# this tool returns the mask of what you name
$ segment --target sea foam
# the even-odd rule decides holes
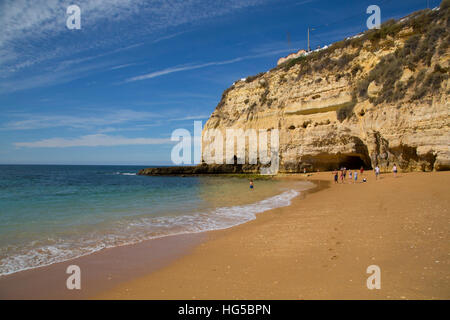
[[[32,242],[25,246],[18,247],[10,246],[6,251],[0,252],[0,276],[14,273],[20,271],[49,265],[73,259],[99,251],[106,248],[134,244],[147,240],[168,236],[224,229],[232,227],[255,219],[258,213],[281,207],[289,206],[292,199],[300,194],[301,190],[290,189],[279,194],[251,204],[215,208],[209,210],[176,216],[145,217],[130,221],[117,221],[114,228],[105,233],[92,232],[70,239],[52,239],[52,245],[42,245]],[[303,190],[311,188],[313,184],[304,183]]]

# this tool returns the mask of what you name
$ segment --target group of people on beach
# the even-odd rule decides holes
[[[348,172],[348,177],[353,183],[357,183],[358,181],[358,171],[354,169],[353,173],[351,169],[349,170],[348,171],[346,167],[343,167],[339,170],[335,170],[333,173],[334,177],[334,181],[335,183],[339,183],[339,178],[343,184],[346,179],[347,175]],[[380,168],[378,165],[374,168],[375,178],[377,181],[380,177]],[[361,176],[363,182],[365,182],[368,180],[364,177],[363,179],[364,168],[365,167],[361,166],[360,171],[360,178]],[[397,177],[398,169],[395,163],[394,163],[392,171],[393,171],[394,177],[395,178]]]
[[[339,183],[339,178],[341,181],[341,183],[345,183],[345,181],[347,177],[347,172],[348,174],[348,178],[354,183],[358,183],[358,176],[362,177],[362,182],[367,182],[367,178],[363,177],[364,172],[364,168],[362,165],[361,167],[358,175],[358,170],[353,170],[349,169],[349,171],[346,167],[342,167],[340,168],[342,169],[333,171],[334,181],[335,183]],[[378,165],[374,168],[375,178],[377,181],[380,177],[380,168]],[[394,163],[392,171],[394,175],[394,179],[395,178],[397,177],[398,169],[395,163]],[[252,179],[250,179],[249,184],[250,189],[253,190],[254,188],[254,184]],[[304,173],[306,173],[306,169],[304,169]]]
[[[351,169],[349,171],[346,167],[342,167],[340,170],[336,170],[333,172],[334,178],[335,183],[339,183],[339,178],[343,184],[346,179],[348,173],[348,178],[355,183],[359,182],[358,181],[358,171],[354,169],[353,173]],[[359,173],[361,178],[363,176],[364,172],[364,168],[362,167],[361,166]],[[367,182],[365,178],[363,178],[363,182]]]

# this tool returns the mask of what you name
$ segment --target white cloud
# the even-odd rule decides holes
[[[53,70],[47,70],[37,74],[29,75],[23,78],[7,79],[9,80],[0,82],[0,93],[8,93],[28,89],[45,86],[61,84],[85,77],[94,72],[103,70],[110,67],[114,62],[104,62],[96,64],[85,65],[76,67],[77,68],[70,67],[70,62],[54,67]]]
[[[197,69],[203,68],[211,66],[228,64],[240,61],[243,59],[241,58],[237,58],[235,59],[223,61],[213,62],[195,65],[173,67],[154,72],[130,78],[125,81],[127,82],[131,82],[149,79],[172,73]]]
[[[136,65],[136,63],[131,63],[127,64],[124,64],[120,65],[110,68],[110,70],[114,70],[121,69],[131,66]]]
[[[167,31],[183,24],[199,24],[203,20],[227,14],[239,9],[254,6],[271,0],[229,0],[224,2],[215,0],[79,0],[75,2],[81,9],[82,29],[78,31],[68,30],[66,26],[66,8],[74,2],[70,0],[5,0],[0,2],[0,68],[2,72],[0,78],[7,79],[18,72],[35,65],[40,65],[50,61],[52,66],[68,68],[64,61],[73,56],[78,56],[92,49],[102,49],[104,54],[92,57],[97,58],[123,49],[121,45],[140,42],[128,48],[142,45],[142,39],[149,39],[150,43],[155,43],[175,37],[187,31],[167,34]],[[39,82],[36,77],[33,82],[26,86],[19,87],[9,86],[0,91],[7,92],[42,85],[54,84],[57,80],[48,82],[43,81]],[[59,78],[59,72],[55,72],[53,78]]]
[[[56,138],[46,139],[30,142],[15,142],[14,145],[19,148],[56,148],[79,147],[91,147],[110,146],[133,145],[147,145],[166,144],[171,142],[170,139],[154,138],[128,138],[120,136],[111,136],[103,134],[96,134],[92,135],[87,135],[72,139],[62,138]]]
[[[146,112],[124,109],[110,112],[100,111],[93,111],[96,115],[82,116],[62,115],[39,115],[15,113],[9,113],[8,117],[19,117],[22,119],[7,122],[2,126],[0,126],[0,131],[25,130],[33,130],[53,128],[76,129],[87,130],[98,133],[108,133],[122,131],[142,131],[151,127],[160,126],[172,121],[202,120],[208,119],[210,115],[206,114],[201,114],[185,115],[176,117],[172,114],[168,115],[157,114],[150,112]],[[98,117],[97,114],[102,114]]]
[[[178,36],[186,33],[188,31],[182,31],[172,34],[168,34],[170,35],[163,36],[152,41],[153,44],[155,44],[165,40],[168,40],[174,38]]]
[[[190,116],[186,116],[184,117],[171,119],[171,121],[181,121],[192,120],[196,120],[209,119],[210,115],[194,115]]]
[[[150,112],[142,112],[124,109],[107,113],[107,112],[98,113],[88,116],[52,115],[42,115],[22,114],[16,115],[25,119],[7,122],[0,130],[28,130],[50,128],[60,127],[80,129],[91,129],[97,127],[102,127],[126,123],[128,122],[145,121],[156,119],[161,119],[161,115]]]
[[[8,42],[19,41],[29,37],[38,38],[45,38],[66,31],[66,8],[74,2],[70,0],[5,0],[0,5],[0,22],[3,28],[0,37],[0,46]],[[124,20],[128,18],[132,15],[138,13],[145,1],[141,0],[78,0],[77,4],[81,9],[82,25],[87,27],[96,23],[100,20],[113,21]]]
[[[217,61],[199,64],[193,65],[176,66],[168,68],[142,75],[129,78],[124,81],[126,82],[131,82],[145,80],[154,78],[173,73],[191,70],[204,68],[214,66],[230,64],[250,59],[258,58],[275,55],[292,51],[292,49],[285,49],[279,50],[265,52],[253,55],[244,56],[222,61]]]

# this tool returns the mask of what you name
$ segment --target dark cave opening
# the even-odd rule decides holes
[[[369,165],[359,156],[341,156],[339,159],[339,166],[338,164],[339,169],[343,167],[347,168],[348,169],[359,169],[362,167],[366,170],[372,169],[371,168],[370,163]]]
[[[350,170],[360,169],[362,167],[366,170],[372,170],[370,158],[365,154],[332,154],[324,153],[318,155],[302,157],[301,162],[283,163],[283,170],[290,172],[302,172],[305,168],[307,172],[324,171],[329,171],[338,170],[344,167]]]

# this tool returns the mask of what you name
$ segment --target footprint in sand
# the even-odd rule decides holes
[[[331,260],[335,260],[339,257],[336,255],[335,255],[331,257]]]

